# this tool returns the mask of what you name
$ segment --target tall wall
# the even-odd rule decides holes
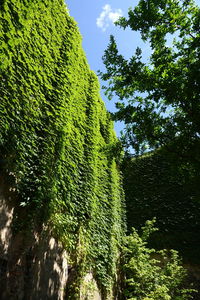
[[[137,158],[129,158],[125,159],[123,167],[124,188],[126,200],[127,212],[127,222],[129,232],[133,226],[138,229],[143,226],[146,220],[150,220],[156,217],[156,225],[160,230],[154,234],[154,246],[161,248],[170,248],[177,249],[184,258],[185,262],[195,263],[199,264],[200,238],[199,240],[200,220],[200,209],[199,174],[194,167],[186,162],[180,157],[163,149],[159,150]]]
[[[10,189],[10,185],[7,184],[1,175],[0,194],[0,299],[4,300],[8,299],[13,300],[29,299],[33,300],[40,299],[52,299],[63,300],[65,288],[69,275],[69,265],[66,252],[63,248],[52,236],[48,228],[38,231],[23,231],[13,232],[12,226],[16,223],[13,220],[15,214],[14,212],[16,208],[15,201],[15,192]]]
[[[30,257],[28,264],[32,267],[37,255],[36,265],[41,265],[40,259],[50,247],[49,242],[55,243],[53,249],[61,248],[67,255],[70,267],[66,277],[67,285],[66,292],[68,299],[80,299],[83,278],[90,276],[94,277],[100,291],[102,299],[112,299],[113,286],[117,281],[117,266],[119,262],[119,245],[123,231],[123,195],[120,176],[117,165],[118,157],[118,142],[113,131],[113,125],[99,95],[99,85],[96,76],[89,68],[81,44],[81,38],[76,23],[69,15],[63,0],[25,0],[5,0],[0,3],[0,161],[1,177],[8,189],[14,191],[13,199],[9,200],[7,196],[2,196],[2,211],[6,211],[8,228],[7,237],[2,235],[2,242],[9,248],[19,247],[18,255],[21,259],[19,264],[24,268],[22,261],[26,255]],[[10,268],[4,266],[17,265],[12,252],[1,251],[5,285],[9,294]],[[58,299],[57,292],[63,283],[59,283],[44,299]],[[16,292],[16,299],[32,299],[24,290]],[[41,282],[37,281],[30,284],[32,290],[41,290]],[[16,276],[16,284],[24,280],[19,275],[19,282]],[[33,249],[34,255],[28,255]],[[61,269],[56,274],[65,272]],[[15,242],[18,246],[10,246]],[[43,263],[47,258],[42,257]],[[43,296],[37,296],[39,300]],[[41,249],[45,249],[41,254]],[[37,268],[32,271],[37,272]]]

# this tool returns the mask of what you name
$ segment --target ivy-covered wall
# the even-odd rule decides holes
[[[161,149],[137,158],[126,157],[123,164],[124,189],[126,199],[127,213],[127,218],[128,230],[130,231],[132,227],[139,228],[144,225],[146,220],[150,220],[156,217],[156,225],[160,230],[154,234],[153,245],[159,248],[177,249],[184,258],[186,262],[199,262],[200,241],[199,237],[200,223],[200,203],[199,180],[199,175],[196,168],[175,153],[170,153],[165,149]]]
[[[99,95],[99,85],[96,76],[89,68],[81,43],[81,37],[75,21],[69,16],[64,0],[3,0],[0,4],[0,168],[14,177],[14,187],[17,191],[18,207],[14,226],[14,230],[31,230],[37,226],[45,224],[53,228],[53,233],[63,244],[66,249],[71,255],[72,263],[79,266],[75,286],[78,287],[78,281],[87,271],[92,271],[106,298],[116,278],[116,272],[118,256],[118,246],[120,242],[123,230],[123,213],[122,203],[123,195],[120,176],[117,165],[116,151],[118,142],[113,131],[113,125],[101,99]],[[71,296],[78,299],[78,293]]]

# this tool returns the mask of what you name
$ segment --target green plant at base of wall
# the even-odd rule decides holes
[[[169,251],[165,250],[158,251],[147,247],[147,240],[152,233],[158,229],[154,227],[155,220],[147,221],[142,230],[141,236],[133,227],[131,234],[126,237],[124,251],[124,262],[125,260],[124,268],[126,275],[126,282],[125,293],[128,300],[182,300],[191,299],[192,297],[191,293],[196,291],[189,289],[184,289],[182,286],[186,273],[181,264],[177,251],[173,250]]]

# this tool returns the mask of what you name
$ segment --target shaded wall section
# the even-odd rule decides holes
[[[15,194],[12,190],[12,188],[6,185],[2,177],[0,179],[0,300],[25,300],[54,299],[60,300],[64,299],[64,293],[68,275],[67,253],[63,249],[63,247],[52,237],[48,228],[43,228],[40,232],[34,231],[13,233],[12,227],[14,218],[15,211],[14,200]]]
[[[156,217],[156,225],[160,230],[154,234],[154,246],[161,248],[172,248],[177,249],[184,258],[186,262],[199,263],[200,240],[199,236],[200,228],[200,208],[199,175],[194,167],[171,153],[169,154],[165,149],[161,149],[152,153],[136,158],[127,157],[124,161],[123,169],[124,181],[124,187],[126,199],[128,231],[133,227],[138,229],[143,226],[146,220],[150,220]]]

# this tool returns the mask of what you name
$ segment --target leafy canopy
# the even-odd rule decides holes
[[[117,45],[113,36],[110,37],[110,42],[104,54],[103,59],[106,69],[106,73],[100,73],[103,80],[108,81],[108,86],[105,91],[109,98],[112,98],[114,94],[118,96],[121,101],[116,103],[117,111],[114,115],[114,119],[124,121],[126,125],[124,137],[122,137],[127,147],[132,146],[138,154],[148,148],[153,149],[167,144],[170,149],[175,147],[183,156],[187,156],[189,151],[192,158],[199,161],[198,155],[196,151],[200,133],[200,106],[199,102],[200,92],[200,86],[199,82],[200,72],[200,50],[199,46],[200,36],[200,8],[191,0],[140,0],[137,6],[133,9],[129,9],[128,16],[120,18],[117,24],[125,30],[128,26],[134,31],[139,31],[141,35],[142,40],[151,47],[151,51],[148,62],[144,62],[142,50],[137,48],[134,55],[128,60],[123,57],[118,51]]]

